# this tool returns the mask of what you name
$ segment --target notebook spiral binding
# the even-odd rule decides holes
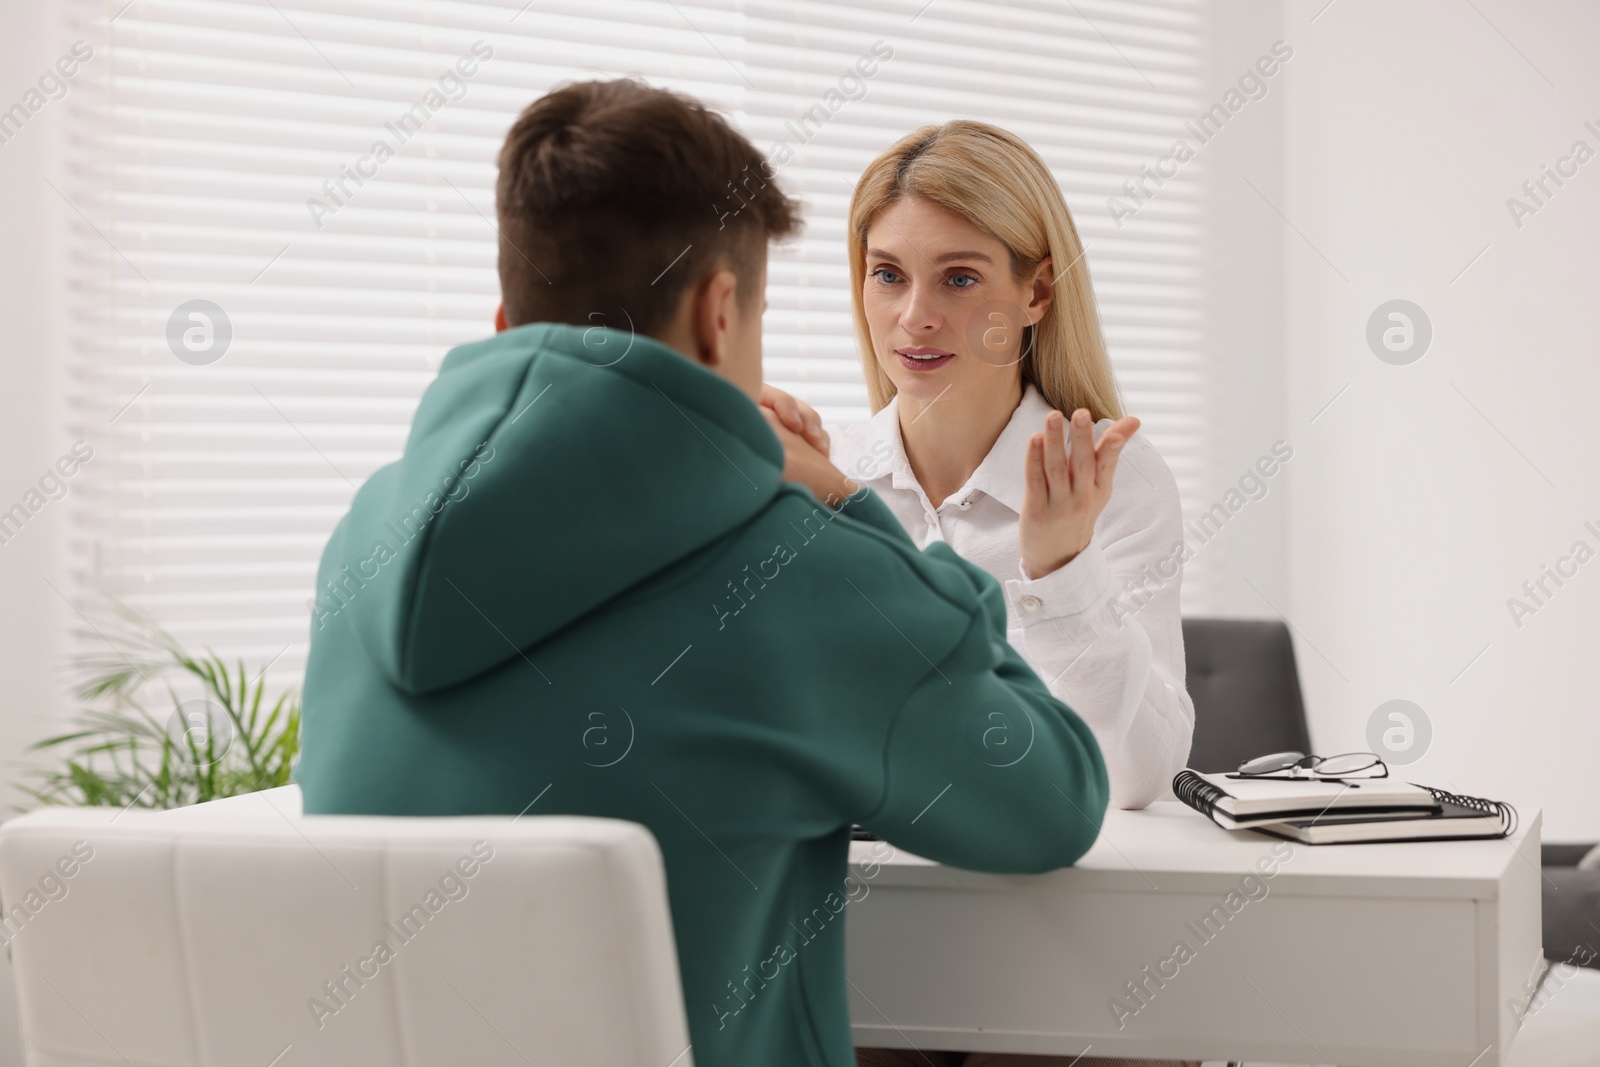
[[[1429,792],[1435,800],[1444,803],[1449,803],[1486,814],[1496,814],[1500,817],[1502,828],[1499,837],[1505,837],[1515,832],[1518,824],[1518,816],[1515,808],[1508,803],[1481,798],[1455,794],[1444,790],[1426,786],[1420,786]]]
[[[1210,783],[1192,771],[1186,769],[1180,772],[1174,779],[1172,786],[1176,798],[1191,807],[1210,817],[1215,815],[1217,800],[1226,795],[1224,790]]]

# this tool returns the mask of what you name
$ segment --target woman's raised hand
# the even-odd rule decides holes
[[[1031,437],[1025,459],[1025,497],[1019,524],[1019,544],[1023,570],[1029,579],[1038,579],[1071,561],[1090,544],[1096,522],[1110,497],[1114,472],[1122,446],[1138,429],[1141,421],[1129,415],[1114,422],[1095,443],[1089,412],[1080,408],[1073,416],[1070,456],[1065,451],[1065,418],[1054,410],[1046,417],[1045,430]]]

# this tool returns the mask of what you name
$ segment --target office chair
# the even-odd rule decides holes
[[[1241,762],[1260,755],[1289,750],[1312,752],[1290,631],[1283,621],[1185,617],[1182,621],[1186,660],[1186,685],[1195,707],[1195,729],[1188,767],[1203,772],[1235,771]]]
[[[387,818],[301,815],[297,786],[166,812],[44,808],[0,826],[0,894],[5,906],[3,930],[14,964],[27,1062],[56,1067],[216,1067],[240,1064],[330,1067],[471,1063],[488,1067],[525,1067],[530,1062],[592,1067],[690,1067],[692,1062],[661,858],[653,835],[636,823],[581,817]]]

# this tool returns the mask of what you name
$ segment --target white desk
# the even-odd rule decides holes
[[[1110,811],[1095,847],[1074,868],[1033,876],[986,875],[949,868],[900,852],[875,867],[863,864],[891,848],[871,841],[852,844],[852,867],[869,888],[848,910],[850,996],[855,1042],[863,1046],[1079,1055],[1212,1059],[1246,1059],[1376,1067],[1502,1067],[1541,961],[1540,812],[1524,810],[1519,831],[1507,840],[1319,847],[1296,845],[1272,878],[1246,884],[1229,912],[1226,897],[1280,841],[1251,832],[1222,830],[1175,801],[1140,812]],[[1199,927],[1199,918],[1221,903],[1228,918]],[[1129,996],[1127,982],[1143,983],[1144,1000]]]

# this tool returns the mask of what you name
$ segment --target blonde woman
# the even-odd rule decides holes
[[[1008,131],[969,120],[914,131],[872,162],[855,188],[848,229],[855,327],[874,417],[829,439],[813,409],[772,388],[762,396],[793,473],[822,499],[847,495],[858,482],[880,495],[920,547],[939,539],[995,577],[1006,593],[1009,639],[1057,697],[1084,718],[1100,744],[1109,775],[1112,805],[1140,809],[1161,795],[1189,755],[1194,710],[1186,689],[1179,601],[1184,538],[1176,482],[1160,455],[1123,412],[1102,336],[1082,246],[1058,185],[1036,152]],[[861,1065],[1046,1065],[1054,1058],[902,1052],[859,1050]],[[1129,1062],[1088,1059],[1080,1067]]]

